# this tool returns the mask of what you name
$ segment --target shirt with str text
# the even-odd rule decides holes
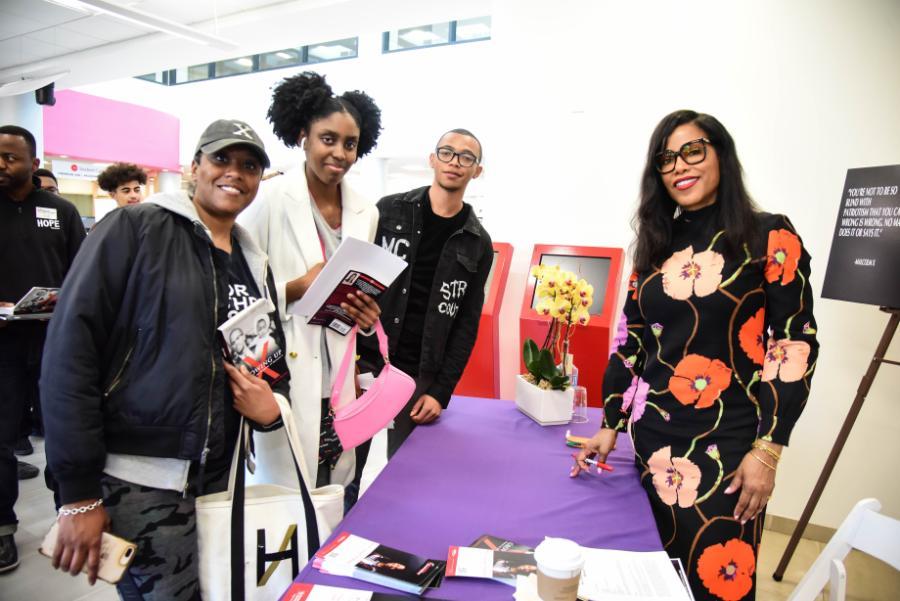
[[[470,206],[466,204],[457,214],[446,218],[435,214],[431,206],[430,196],[426,193],[422,207],[423,224],[422,235],[411,267],[410,292],[402,331],[395,355],[391,359],[402,370],[409,374],[418,376],[419,371],[424,325],[437,266],[445,245],[451,235],[462,228],[468,218]]]

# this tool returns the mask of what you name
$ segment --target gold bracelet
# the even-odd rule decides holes
[[[757,440],[752,444],[752,448],[758,449],[764,452],[773,458],[776,462],[780,460],[781,455],[773,449],[759,440]]]
[[[773,471],[776,471],[777,467],[773,465],[752,453],[752,450],[749,454],[755,459]]]

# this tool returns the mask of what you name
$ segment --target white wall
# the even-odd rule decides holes
[[[361,87],[375,97],[384,111],[385,132],[375,154],[354,168],[370,195],[378,196],[384,158],[426,156],[437,134],[451,127],[469,127],[483,139],[486,153],[485,178],[472,190],[494,240],[512,242],[516,250],[501,318],[503,395],[510,399],[519,350],[517,318],[532,244],[556,242],[627,247],[645,146],[657,121],[671,110],[689,107],[716,115],[735,136],[751,193],[767,211],[788,213],[813,256],[813,286],[820,291],[845,172],[852,167],[900,163],[900,35],[900,4],[891,0],[848,2],[838,0],[648,2],[634,3],[580,0],[534,1],[494,0],[492,41],[381,56],[377,32],[363,32],[359,59],[320,66],[336,90]],[[811,398],[782,462],[770,514],[799,518],[887,319],[873,307],[816,298],[822,348]],[[835,527],[858,498],[877,496],[891,515],[900,515],[900,485],[890,470],[900,450],[900,369],[885,365],[877,380],[812,522]],[[279,147],[264,119],[271,84],[291,72],[275,72],[170,88],[132,81],[81,88],[85,91],[150,105],[183,119],[182,159],[186,161],[202,128],[212,119],[230,115],[247,120],[263,133],[278,165],[299,162],[298,154]],[[388,177],[386,187],[417,185],[417,177]],[[900,356],[900,341],[889,354]]]

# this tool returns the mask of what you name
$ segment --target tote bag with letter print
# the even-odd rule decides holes
[[[361,396],[342,406],[338,407],[341,389],[349,367],[351,357],[355,356],[356,350],[355,339],[358,327],[354,325],[349,336],[348,347],[333,385],[330,406],[334,416],[333,425],[344,450],[349,450],[370,439],[392,421],[409,400],[415,389],[416,384],[412,377],[390,364],[388,353],[388,340],[380,321],[375,322],[375,328],[378,339],[380,352],[384,360],[384,367],[372,384]]]
[[[294,463],[299,485],[296,489],[272,484],[258,484],[245,487],[246,449],[250,434],[250,427],[242,419],[226,491],[198,497],[196,501],[201,596],[205,601],[275,601],[280,597],[340,519],[343,503],[343,487],[331,486],[309,491],[301,452],[289,406],[276,395]]]

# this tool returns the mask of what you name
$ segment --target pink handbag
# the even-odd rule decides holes
[[[380,351],[386,364],[370,388],[358,398],[338,408],[337,405],[351,359],[356,355],[356,335],[358,327],[354,326],[349,334],[347,351],[334,381],[330,403],[331,409],[334,414],[334,428],[344,450],[349,450],[370,439],[392,421],[409,400],[416,387],[414,379],[391,364],[388,357],[388,339],[379,320],[375,325]]]

